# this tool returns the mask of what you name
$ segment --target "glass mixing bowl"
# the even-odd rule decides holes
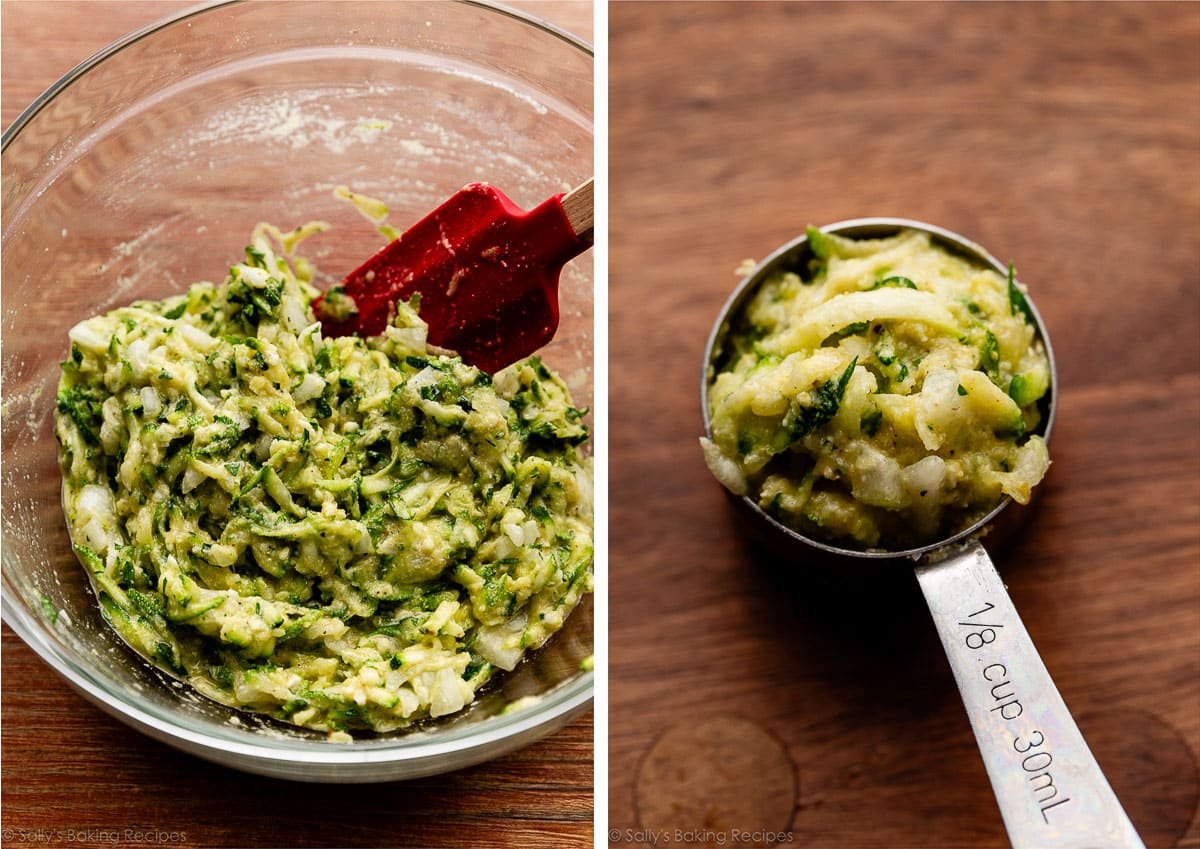
[[[593,171],[593,58],[589,46],[554,28],[506,10],[467,2],[242,2],[212,6],[131,35],[69,73],[28,108],[3,135],[2,513],[3,619],[58,673],[101,708],[159,740],[212,760],[260,774],[307,780],[356,782],[408,778],[456,769],[508,752],[555,730],[592,703],[593,674],[579,667],[593,646],[590,596],[571,616],[564,630],[463,712],[403,733],[339,743],[210,702],[141,661],[102,621],[82,568],[70,549],[62,508],[52,412],[61,360],[68,355],[67,330],[80,320],[135,299],[164,297],[198,280],[221,280],[260,220],[286,227],[321,218],[334,229],[306,242],[302,251],[333,281],[382,245],[373,227],[331,191],[340,183],[388,202],[394,227],[414,221],[467,182],[487,180],[527,207],[585,180]],[[568,265],[561,280],[561,330],[542,356],[568,381],[580,406],[592,404],[592,259],[586,254]]]

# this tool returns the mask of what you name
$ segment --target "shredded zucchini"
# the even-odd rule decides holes
[[[779,270],[766,279],[737,316],[715,360],[709,387],[711,440],[702,440],[706,460],[714,475],[735,494],[752,496],[769,513],[802,533],[848,547],[901,549],[938,541],[973,523],[1006,496],[1025,503],[1050,464],[1044,440],[1034,433],[1040,422],[1039,400],[1049,391],[1049,363],[1022,288],[1016,282],[933,245],[928,234],[908,229],[886,240],[854,240],[809,229],[814,259],[806,270]]]
[[[107,620],[136,651],[217,701],[343,737],[352,730],[389,731],[462,709],[498,669],[508,670],[557,631],[591,584],[591,462],[578,451],[589,434],[563,383],[535,357],[490,376],[426,346],[424,325],[412,305],[403,303],[381,337],[324,339],[309,304],[316,295],[304,262],[289,255],[296,241],[320,227],[281,232],[262,225],[222,286],[202,283],[160,302],[141,301],[82,322],[70,331],[71,355],[63,364],[55,414],[68,527]]]

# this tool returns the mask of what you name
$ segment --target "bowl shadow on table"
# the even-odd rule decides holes
[[[183,823],[188,837],[179,844],[199,846],[408,846],[554,845],[549,835],[558,834],[567,846],[567,834],[585,835],[591,831],[593,796],[589,781],[576,786],[553,779],[569,761],[591,762],[592,739],[578,731],[559,732],[570,740],[552,737],[488,763],[430,777],[368,785],[312,784],[237,772],[175,750],[113,722],[113,733],[127,736],[129,752],[138,752],[119,771],[118,785],[108,783],[107,790],[118,791],[126,783],[170,797],[159,806],[160,824]],[[103,817],[106,809],[115,822],[126,822],[120,811],[106,806],[82,813],[85,818]],[[548,780],[531,779],[531,772],[543,774]],[[489,798],[492,804],[480,805],[480,798]]]
[[[91,799],[68,815],[62,807],[49,826],[78,825],[120,833],[130,824],[180,834],[177,845],[401,846],[565,845],[570,835],[590,835],[593,806],[591,771],[593,744],[590,722],[576,721],[552,736],[494,760],[440,775],[374,784],[317,784],[249,774],[187,754],[129,729],[77,695],[65,692],[52,698],[70,720],[82,726],[81,745],[103,738],[98,772],[80,773],[73,753],[58,744],[49,747],[36,775],[4,773],[8,825],[30,829],[48,825],[36,819],[39,797]],[[580,656],[591,652],[592,601],[589,593],[572,614],[574,633],[550,642],[486,688],[467,712],[447,722],[470,722],[470,715],[489,715],[526,696],[544,691],[548,684],[577,670]],[[242,723],[278,735],[285,726],[270,719],[239,712]],[[146,809],[128,798],[129,791],[138,799],[158,798],[149,821],[131,821],[132,811]],[[149,677],[170,688],[169,680],[129,651],[131,661]],[[479,798],[495,799],[496,804],[479,805]],[[306,737],[313,733],[297,729],[293,733]]]

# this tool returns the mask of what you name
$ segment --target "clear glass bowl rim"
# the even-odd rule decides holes
[[[405,760],[421,761],[482,748],[565,719],[592,701],[595,673],[590,669],[537,697],[537,705],[456,728],[344,743],[268,736],[232,726],[180,723],[177,716],[150,703],[143,703],[131,694],[112,690],[88,668],[77,663],[44,636],[45,624],[23,603],[15,600],[6,576],[0,588],[0,618],[50,667],[93,702],[156,737],[178,740],[190,750],[219,751],[249,761],[330,765],[384,763]],[[224,8],[245,4],[250,0],[220,0],[199,8],[193,8],[152,23],[115,41],[68,71],[25,108],[0,137],[0,152],[5,151],[32,119],[79,78],[131,45],[184,20]],[[503,15],[559,39],[594,58],[592,44],[534,16],[485,0],[452,0],[456,3]]]
[[[52,84],[18,115],[0,137],[0,151],[6,148],[28,122],[57,96],[77,79],[105,60],[131,45],[183,20],[210,13],[217,9],[245,4],[252,0],[214,0],[208,5],[191,9],[150,24],[115,41],[75,66]],[[460,5],[476,7],[508,17],[545,32],[594,57],[594,50],[590,43],[552,24],[522,12],[488,0],[449,0]]]

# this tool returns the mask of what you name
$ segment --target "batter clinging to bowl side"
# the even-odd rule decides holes
[[[380,337],[325,339],[309,305],[316,295],[306,262],[289,256],[305,228],[285,234],[260,224],[243,262],[233,266],[224,285],[200,284],[158,303],[143,301],[82,322],[70,331],[71,355],[64,365],[55,411],[67,517],[75,549],[90,575],[105,618],[134,649],[218,701],[340,736],[352,729],[386,731],[464,708],[496,668],[509,669],[558,630],[591,583],[591,463],[576,450],[588,435],[563,383],[534,357],[490,377],[446,352],[429,349],[415,304],[401,303],[391,324]]]
[[[906,229],[889,238],[856,240],[809,229],[807,235],[812,258],[807,268],[771,273],[735,315],[710,367],[708,399],[712,440],[702,439],[706,461],[715,476],[733,493],[753,497],[763,509],[802,534],[843,547],[896,549],[934,543],[972,524],[1007,496],[1024,504],[1050,464],[1044,439],[1033,433],[1041,420],[1037,402],[1049,391],[1050,365],[1020,284],[933,244],[928,233]]]

